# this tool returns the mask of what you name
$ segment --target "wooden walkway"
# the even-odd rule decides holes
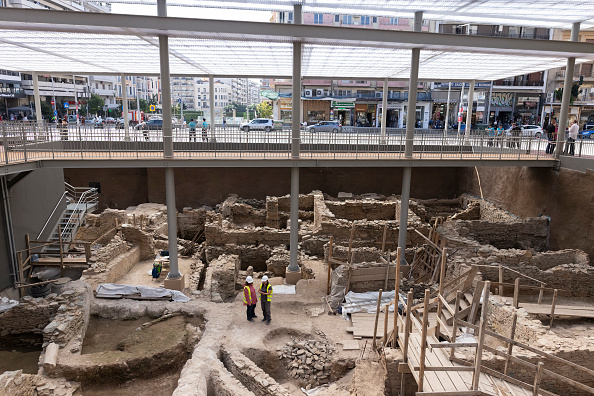
[[[590,318],[594,318],[594,306],[575,306],[557,305],[553,308],[549,305],[529,303],[519,303],[519,307],[525,309],[528,314],[541,316],[548,315],[550,316],[553,310],[555,317]]]

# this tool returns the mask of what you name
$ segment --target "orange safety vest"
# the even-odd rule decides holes
[[[244,286],[243,303],[247,305],[252,305],[251,291],[249,286]],[[249,298],[249,303],[246,299],[245,293],[245,289],[247,289]]]
[[[267,300],[265,301],[271,302],[271,298],[272,292],[273,294],[271,283],[270,285],[269,281],[266,287],[266,293],[271,293],[267,295],[266,294]],[[262,290],[262,284],[260,287],[260,290]]]

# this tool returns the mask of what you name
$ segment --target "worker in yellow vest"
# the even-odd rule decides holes
[[[271,286],[267,276],[265,274],[262,278],[262,282],[260,286],[259,290],[261,302],[261,306],[263,313],[264,318],[262,320],[263,322],[266,321],[266,324],[269,325],[271,321],[271,299],[273,292],[272,286]]]
[[[247,308],[247,320],[253,323],[253,319],[257,317],[255,314],[256,304],[257,306],[258,297],[254,288],[253,283],[253,279],[251,276],[247,276],[243,291],[244,293],[243,299],[243,303]]]

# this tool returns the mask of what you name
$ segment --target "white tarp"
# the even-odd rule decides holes
[[[143,297],[155,298],[166,297],[171,297],[173,301],[180,302],[186,302],[190,300],[189,298],[179,291],[157,287],[152,287],[136,285],[130,285],[107,283],[97,285],[97,294],[118,295],[126,295],[139,294]]]
[[[296,294],[295,285],[286,285],[282,284],[284,285],[274,285],[273,288],[273,294]]]
[[[372,292],[356,293],[349,291],[345,296],[345,301],[342,305],[342,314],[345,319],[347,314],[359,312],[375,313],[376,311],[379,292]],[[380,308],[394,300],[395,291],[382,292]],[[394,312],[394,305],[389,306],[389,312]],[[399,300],[399,307],[402,307],[402,304]]]
[[[19,302],[14,300],[9,299],[5,297],[1,297],[0,300],[0,313],[6,311],[19,304]]]

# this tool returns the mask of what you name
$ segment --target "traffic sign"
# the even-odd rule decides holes
[[[54,105],[55,103],[55,101],[53,100],[51,100],[51,105]]]
[[[154,112],[156,109],[155,105],[150,105],[149,109],[150,109],[151,112]]]
[[[182,103],[181,97],[179,100],[178,98],[178,103]]]
[[[68,102],[64,102],[64,108],[67,109],[69,108],[69,103]]]
[[[57,116],[57,111],[54,111],[54,116]]]

